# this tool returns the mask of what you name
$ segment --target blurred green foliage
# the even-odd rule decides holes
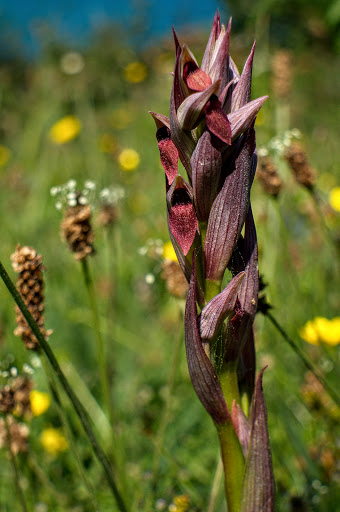
[[[340,4],[338,0],[257,0],[253,2],[246,0],[237,1],[233,0],[227,0],[227,7],[233,19],[236,30],[243,30],[252,26],[254,22],[259,26],[268,25],[270,38],[273,43],[299,51],[303,51],[308,45],[325,48],[339,53],[340,45],[339,31],[340,19]]]

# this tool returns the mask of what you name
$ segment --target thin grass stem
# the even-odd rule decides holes
[[[17,491],[18,498],[20,502],[21,506],[23,512],[28,512],[28,509],[23,491],[20,483],[18,467],[17,468],[16,458],[12,450],[11,445],[11,438],[10,427],[8,421],[8,417],[6,414],[5,419],[5,423],[7,432],[8,442],[8,449],[14,478],[15,484]]]
[[[265,315],[271,322],[278,331],[302,361],[308,370],[310,370],[319,381],[328,393],[329,395],[338,406],[340,406],[340,399],[337,394],[324,378],[312,361],[308,358],[297,344],[288,335],[284,329],[273,316],[268,309],[265,314]]]
[[[161,415],[159,426],[155,442],[155,448],[152,472],[153,474],[153,485],[154,487],[158,477],[162,449],[164,444],[166,429],[170,419],[170,414],[172,398],[176,377],[178,371],[183,335],[183,312],[179,306],[179,316],[178,325],[176,330],[175,341],[173,347],[173,351],[170,369],[167,382],[165,403]]]
[[[110,387],[105,354],[104,341],[102,336],[95,291],[94,285],[87,259],[85,257],[81,262],[85,285],[87,290],[92,315],[93,325],[96,336],[96,344],[98,361],[100,376],[102,395],[106,410],[112,424],[113,424],[113,414],[110,397]]]
[[[39,342],[41,348],[46,355],[59,381],[69,398],[81,422],[85,432],[91,444],[95,454],[98,460],[102,466],[109,486],[117,503],[118,507],[121,512],[127,512],[128,509],[117,485],[110,462],[101,447],[95,435],[84,407],[74,392],[60,367],[58,362],[49,344],[45,339],[38,326],[28,309],[22,298],[0,260],[0,275],[6,286],[19,308],[25,318],[33,333]]]
[[[45,472],[41,467],[35,457],[33,452],[30,452],[27,458],[27,464],[32,473],[31,474],[33,478],[37,478],[40,482],[44,489],[48,491],[49,496],[54,498],[54,500],[66,510],[67,502],[68,501],[66,496],[58,491],[54,484],[50,481]]]
[[[209,499],[207,512],[214,512],[216,504],[217,499],[219,492],[223,476],[223,463],[219,452],[218,457],[218,459],[215,473],[212,485]]]
[[[160,462],[164,444],[166,431],[170,418],[171,402],[177,373],[179,364],[183,333],[183,311],[178,304],[179,316],[176,331],[171,363],[166,386],[166,396],[164,406],[162,410],[159,425],[154,444],[154,453],[152,469],[152,477],[148,493],[145,500],[145,510],[152,510],[152,501],[155,497],[156,487],[159,475]]]
[[[88,478],[75,443],[75,439],[66,413],[61,400],[56,381],[55,376],[51,370],[47,360],[45,358],[44,354],[42,354],[42,361],[48,380],[49,386],[60,416],[68,443],[71,451],[79,474],[87,491],[88,497],[94,511],[98,510],[98,504],[95,495],[95,491]]]

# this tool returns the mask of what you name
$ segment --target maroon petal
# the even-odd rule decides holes
[[[230,122],[232,135],[232,140],[234,140],[248,128],[252,123],[261,107],[268,97],[269,96],[263,96],[252,101],[248,103],[236,111],[228,114],[228,118]]]
[[[209,99],[217,90],[219,86],[219,82],[216,82],[206,89],[201,92],[194,93],[187,97],[181,104],[177,111],[178,120],[183,130],[189,130],[193,129],[202,115],[202,111]]]
[[[189,90],[189,92],[196,91],[202,91],[208,88],[212,83],[210,76],[206,74],[203,70],[199,68],[198,64],[194,56],[186,45],[184,45],[181,55],[181,75],[184,82],[186,86]]]
[[[178,173],[178,157],[179,159],[178,151],[176,147],[171,138],[170,130],[165,126],[158,129],[156,135],[158,142],[158,146],[160,153],[160,157],[162,165],[165,171],[166,175],[168,179],[168,184],[171,185]]]
[[[169,219],[169,213],[167,210],[167,219],[170,239],[174,248],[179,264],[189,284],[192,272],[192,263],[188,257],[184,255],[182,250],[181,249],[170,228]]]
[[[196,214],[192,201],[192,194],[190,187],[180,175],[178,175],[172,184],[167,194],[167,199],[169,215],[169,227],[170,231],[176,240],[185,257],[190,249],[195,238],[198,225]]]
[[[223,110],[220,102],[217,97],[213,95],[204,107],[204,111],[206,119],[206,126],[214,135],[227,144],[231,146],[231,126],[229,120],[227,116]]]
[[[153,112],[154,111],[149,111],[149,113],[153,118],[155,122],[157,129],[161,128],[161,127],[165,126],[170,129],[170,120],[167,116]]]
[[[176,33],[174,27],[172,27],[174,40],[175,44],[175,52],[177,56],[177,52],[181,50],[181,47]]]
[[[173,84],[170,103],[170,127],[172,139],[178,150],[181,161],[187,172],[190,180],[191,178],[191,172],[190,159],[195,146],[194,142],[191,137],[182,128],[178,120],[177,113],[177,109],[183,100],[180,84],[179,67],[179,60],[180,52],[177,52],[174,76]]]
[[[243,484],[241,512],[273,512],[274,508],[275,490],[271,456],[268,430],[267,423],[267,414],[264,396],[262,389],[262,383],[263,369],[256,382],[251,421],[251,429],[248,452],[246,462]]]
[[[211,31],[202,61],[201,68],[205,73],[209,73],[210,65],[216,42],[219,36],[221,29],[219,12],[217,11],[214,19]]]
[[[245,220],[249,207],[251,175],[251,159],[255,145],[255,137],[254,130],[250,129],[244,137],[240,151],[235,161],[233,170],[226,178],[223,186],[216,198],[212,206],[209,218],[204,248],[206,265],[206,278],[214,281],[221,281]]]
[[[251,94],[251,88],[252,70],[255,47],[256,42],[254,42],[251,52],[245,64],[240,78],[235,87],[233,91],[232,98],[232,103],[231,110],[232,112],[236,111],[246,104],[250,102]]]
[[[234,311],[241,284],[244,277],[244,273],[243,271],[231,280],[223,291],[217,295],[211,300],[208,303],[203,309],[200,316],[200,331],[201,337],[204,342],[210,342],[219,332],[224,321],[228,315]]]
[[[249,421],[246,417],[240,406],[234,400],[232,406],[231,415],[233,426],[240,443],[245,459],[247,456],[248,449],[251,427]]]
[[[185,316],[185,338],[188,367],[191,380],[196,393],[201,402],[216,424],[223,424],[232,420],[222,391],[220,383],[213,366],[203,348],[198,326],[196,301],[195,264],[193,260],[193,269],[186,303]]]
[[[212,137],[209,131],[204,131],[197,144],[191,158],[192,180],[193,191],[197,215],[200,221],[207,222],[212,204],[216,196],[218,190],[221,172],[222,160],[222,155],[218,148],[213,144]]]

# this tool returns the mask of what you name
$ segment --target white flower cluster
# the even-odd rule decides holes
[[[275,153],[280,156],[282,156],[287,148],[289,147],[294,139],[300,139],[302,135],[300,131],[296,127],[295,129],[289,130],[285,132],[281,135],[278,135],[274,137],[268,142],[267,146],[263,146],[258,149],[258,154],[260,157],[264,157],[271,153]]]
[[[164,242],[160,239],[153,239],[149,238],[146,242],[144,246],[140,247],[137,251],[139,255],[144,256],[148,255],[153,257],[158,258],[162,257],[163,253],[163,248]]]
[[[53,186],[50,190],[51,196],[56,198],[57,200],[55,204],[57,210],[61,210],[65,207],[73,207],[79,205],[84,205],[88,204],[93,208],[95,208],[97,202],[96,192],[97,186],[95,182],[91,180],[85,180],[82,190],[77,189],[77,184],[76,180],[72,179],[65,184],[57,186]],[[121,200],[125,197],[125,190],[120,186],[115,187],[113,186],[105,188],[99,192],[99,200],[100,204],[115,206]]]
[[[116,206],[121,200],[125,198],[125,191],[123,187],[115,186],[117,187],[111,186],[113,187],[107,187],[102,190],[99,194],[100,202],[105,205]]]

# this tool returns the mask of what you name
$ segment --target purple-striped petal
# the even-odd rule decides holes
[[[177,111],[178,120],[183,130],[190,130],[194,128],[198,121],[202,116],[202,111],[211,96],[217,91],[219,86],[219,82],[215,82],[209,87],[203,91],[191,94],[182,102]]]
[[[251,94],[251,88],[252,70],[255,47],[255,41],[254,43],[251,52],[245,64],[240,78],[235,87],[233,91],[232,98],[231,112],[236,111],[245,105],[250,102]]]
[[[256,382],[251,421],[251,430],[243,483],[241,512],[274,512],[275,490],[271,456],[269,438],[267,423],[267,414],[265,401],[262,389],[262,383],[263,369]]]
[[[220,151],[213,142],[213,137],[209,131],[205,131],[200,138],[194,151],[191,158],[192,178],[192,184],[196,210],[199,221],[207,222],[212,204],[216,196],[218,190],[221,172],[222,160],[222,156]]]
[[[268,97],[269,96],[263,96],[252,101],[248,103],[236,111],[228,114],[228,118],[230,122],[232,135],[232,140],[234,140],[241,134],[248,129],[254,120],[257,114],[261,107]]]
[[[201,337],[204,342],[209,342],[214,339],[219,332],[226,317],[234,311],[238,296],[241,284],[245,274],[241,272],[230,281],[223,291],[210,300],[203,309],[200,316],[200,331]]]
[[[201,402],[216,424],[223,424],[232,420],[222,391],[220,383],[213,366],[205,352],[202,343],[199,332],[197,315],[196,298],[196,289],[195,263],[193,259],[193,269],[187,297],[185,313],[185,339],[188,367],[191,380],[196,393]]]
[[[253,129],[249,129],[246,133],[239,153],[235,161],[233,170],[225,179],[224,185],[218,194],[212,206],[209,218],[204,248],[206,265],[206,278],[215,281],[222,281],[224,273],[235,246],[243,225],[249,208],[250,192],[251,170],[251,159],[255,145],[255,134]]]
[[[229,43],[231,27],[231,19],[230,19],[226,30],[222,24],[221,32],[215,46],[213,55],[211,60],[211,64],[209,74],[213,82],[220,80],[220,87],[218,92],[218,96],[221,93],[229,81]]]
[[[211,31],[207,45],[204,54],[202,61],[201,68],[205,73],[209,73],[210,65],[216,42],[219,36],[221,29],[219,12],[217,11],[215,15]]]

